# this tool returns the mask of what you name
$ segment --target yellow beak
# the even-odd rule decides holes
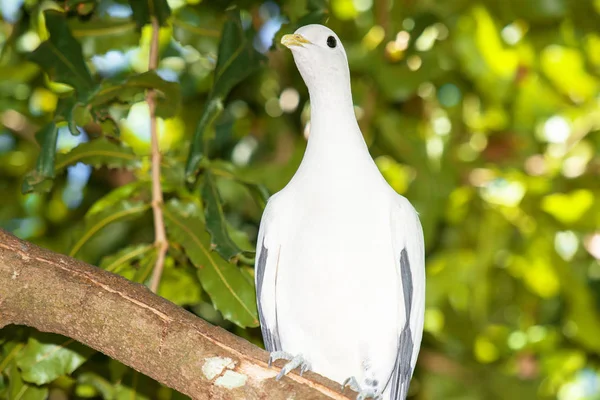
[[[311,42],[301,35],[297,34],[287,34],[282,37],[281,42],[285,47],[291,48],[292,46],[296,46],[303,47],[304,44],[311,44]]]

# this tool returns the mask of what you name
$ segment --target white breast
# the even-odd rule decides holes
[[[279,332],[283,349],[293,354],[301,354],[311,362],[314,370],[340,382],[351,376],[363,378],[366,366],[375,358],[378,362],[370,367],[390,372],[393,367],[398,334],[397,327],[404,324],[398,320],[398,291],[400,287],[391,240],[390,207],[387,189],[362,185],[358,182],[348,186],[338,182],[338,187],[315,187],[314,192],[307,190],[297,191],[291,190],[281,193],[280,205],[285,204],[286,223],[291,227],[281,239],[281,250],[278,270],[276,296]]]

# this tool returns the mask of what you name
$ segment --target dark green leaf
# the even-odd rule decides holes
[[[164,118],[169,118],[176,115],[181,102],[180,85],[176,83],[165,81],[157,75],[155,71],[149,71],[144,73],[130,76],[124,79],[118,80],[108,80],[103,82],[100,88],[90,100],[90,104],[94,106],[101,106],[116,100],[123,102],[130,102],[133,97],[137,94],[142,94],[148,89],[155,89],[158,101],[157,108],[157,115]]]
[[[205,212],[206,228],[211,236],[211,247],[215,249],[223,258],[230,261],[235,257],[239,255],[242,251],[233,241],[228,234],[225,216],[223,211],[222,204],[215,179],[209,169],[204,173],[204,181],[201,194],[204,204]]]
[[[161,26],[166,24],[171,13],[167,0],[136,0],[129,3],[131,5],[133,13],[133,18],[139,28],[151,22],[151,17],[156,17]]]
[[[40,153],[38,157],[35,170],[26,175],[22,188],[22,193],[29,193],[34,191],[38,191],[42,192],[49,191],[52,185],[52,180],[55,176],[54,171],[55,167],[54,164],[56,152],[56,146],[58,131],[55,123],[53,122],[46,125],[36,136],[36,138],[40,144]]]
[[[223,109],[223,105],[220,99],[210,101],[206,104],[202,115],[198,123],[192,142],[189,155],[187,160],[185,173],[187,182],[195,182],[196,178],[196,173],[203,159],[205,158],[207,137],[205,137],[205,132],[218,116]]]
[[[48,395],[48,390],[47,386],[38,386],[24,382],[16,363],[14,361],[10,367],[8,391],[8,399],[13,400],[45,400]]]
[[[191,261],[198,269],[198,275],[203,288],[209,295],[216,309],[220,311],[225,318],[242,327],[253,327],[258,325],[254,285],[245,278],[241,270],[236,266],[225,261],[215,252],[211,251],[210,237],[202,220],[192,215],[182,214],[180,204],[171,201],[164,210],[165,223],[173,241],[181,244]]]
[[[231,12],[224,26],[219,49],[217,64],[215,70],[215,77],[211,97],[224,99],[233,87],[240,83],[249,76],[259,70],[266,61],[266,57],[254,49],[251,39],[245,36],[238,12]]]
[[[77,98],[84,101],[96,87],[83,57],[81,45],[72,35],[67,24],[65,14],[54,10],[47,10],[44,14],[50,38],[42,43],[37,49],[30,54],[30,59],[35,62],[50,75],[53,80],[67,84],[73,87],[77,94]]]
[[[115,222],[138,217],[150,208],[149,204],[142,202],[132,202],[124,200],[111,207],[106,209],[99,213],[88,216],[86,216],[84,228],[77,236],[78,239],[72,247],[69,253],[70,256],[75,256],[88,241],[103,228],[110,224]]]
[[[80,132],[77,127],[77,123],[75,121],[75,113],[76,109],[79,105],[76,101],[74,96],[68,96],[70,97],[62,98],[59,100],[55,114],[54,123],[67,122],[69,130],[71,134],[76,136],[80,134]]]
[[[194,182],[197,170],[206,154],[205,146],[208,138],[204,136],[208,127],[223,109],[223,102],[231,90],[235,86],[252,74],[259,70],[266,61],[266,57],[255,50],[251,40],[245,35],[238,12],[231,12],[224,26],[219,46],[217,63],[214,73],[214,81],[212,90],[201,117],[192,141],[192,144],[186,165],[186,179],[190,182]]]
[[[68,339],[58,335],[43,333],[38,333],[29,338],[27,344],[23,350],[17,355],[16,360],[18,366],[22,372],[22,380],[39,385],[50,383],[60,376],[72,373],[94,353],[94,350],[76,342],[72,339]]]

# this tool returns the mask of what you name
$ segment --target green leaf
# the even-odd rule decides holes
[[[140,244],[129,246],[110,256],[103,258],[99,266],[106,270],[120,275],[132,281],[139,283],[145,283],[149,277],[152,270],[155,264],[157,255],[156,247],[151,244]]]
[[[189,182],[195,182],[196,177],[195,175],[201,163],[205,156],[206,150],[206,142],[208,138],[206,137],[205,132],[223,110],[223,103],[219,98],[214,100],[211,100],[206,104],[202,115],[199,121],[191,144],[190,151],[186,164],[186,180]]]
[[[133,18],[139,28],[151,22],[151,18],[152,16],[156,17],[160,25],[162,26],[166,24],[171,13],[167,0],[136,0],[129,3],[133,12]]]
[[[146,252],[140,261],[139,266],[135,272],[132,278],[130,278],[133,282],[145,284],[148,280],[153,269],[155,265],[157,257],[157,250],[154,246],[150,251]]]
[[[75,256],[88,241],[103,228],[112,223],[138,217],[150,208],[150,204],[143,202],[131,202],[126,200],[118,203],[111,207],[106,209],[101,212],[86,217],[83,231],[78,234],[78,239],[72,247],[69,253],[71,257]]]
[[[263,185],[241,176],[239,171],[230,163],[219,160],[217,160],[210,163],[210,168],[214,175],[234,180],[246,186],[255,200],[261,208],[264,208],[270,196],[268,189]]]
[[[146,181],[135,181],[118,187],[96,201],[88,210],[86,215],[90,217],[95,214],[97,214],[108,208],[113,207],[121,201],[130,200],[135,196],[136,199],[150,199],[150,182]]]
[[[1,330],[2,336],[0,343],[0,376],[16,357],[25,345],[23,331],[22,333],[23,327],[12,326],[10,327],[6,327]]]
[[[55,173],[69,166],[81,162],[88,164],[96,168],[103,166],[111,168],[121,168],[132,169],[140,167],[141,162],[131,149],[110,141],[104,138],[82,143],[67,153],[59,155],[56,160]]]
[[[259,70],[266,61],[266,57],[254,49],[252,42],[245,34],[240,19],[239,12],[231,12],[224,26],[219,46],[217,63],[214,74],[214,81],[212,89],[193,138],[186,166],[186,179],[190,182],[195,182],[195,175],[206,152],[205,148],[207,140],[205,133],[208,127],[223,109],[223,102],[231,90],[235,86],[252,74]]]
[[[71,134],[76,136],[80,134],[80,132],[77,128],[77,125],[75,121],[75,114],[76,110],[81,104],[77,103],[74,96],[68,96],[68,97],[59,99],[55,115],[54,123],[67,122],[69,130]]]
[[[121,38],[125,35],[128,40],[131,37],[137,37],[139,41],[139,33],[134,35],[126,35],[129,33],[135,33],[135,25],[133,22],[123,19],[117,18],[113,19],[109,18],[107,19],[104,18],[100,19],[85,20],[77,19],[69,19],[69,25],[72,35],[76,38],[100,38],[107,41],[107,37]],[[99,54],[105,53],[97,48],[96,48],[94,53]],[[125,44],[133,45],[135,42],[127,40]]]
[[[116,360],[110,359],[108,363],[108,367],[110,374],[111,380],[114,384],[114,392],[115,396],[111,400],[143,400],[148,399],[146,393],[156,393],[159,385],[152,379],[129,368]]]
[[[218,53],[214,82],[211,97],[224,99],[228,94],[232,88],[260,69],[266,61],[266,57],[254,49],[251,39],[245,35],[240,19],[239,12],[231,12],[224,26]]]
[[[37,139],[40,144],[40,153],[38,157],[35,170],[31,171],[25,177],[22,188],[22,193],[29,193],[35,191],[42,192],[46,192],[50,190],[52,186],[52,180],[55,175],[54,171],[55,167],[54,165],[56,152],[56,146],[58,131],[55,123],[53,122],[48,124],[36,135]]]
[[[16,363],[12,363],[10,367],[8,391],[8,399],[13,400],[45,400],[48,395],[48,388],[45,386],[40,387],[24,382]]]
[[[563,193],[556,193],[545,196],[541,202],[541,209],[550,214],[559,221],[566,225],[571,225],[580,220],[592,206],[594,202],[594,196],[591,190],[585,189],[578,189],[567,194]]]
[[[26,174],[22,189],[23,193],[38,192],[48,192],[52,187],[54,177],[68,166],[81,162],[97,168],[101,167],[133,169],[140,167],[141,161],[130,148],[115,143],[103,138],[80,144],[67,153],[58,155],[55,159],[57,131],[55,123],[50,123],[38,134],[41,150],[37,163],[36,169]]]
[[[201,300],[201,292],[200,283],[197,275],[190,265],[176,266],[172,258],[168,258],[165,262],[165,268],[162,275],[158,294],[179,306],[192,305],[198,304]]]
[[[181,101],[180,85],[178,83],[165,81],[153,71],[149,71],[144,73],[130,76],[124,79],[116,80],[108,80],[103,82],[100,88],[90,100],[90,104],[94,106],[100,106],[105,105],[115,100],[125,102],[129,100],[137,94],[142,94],[148,89],[154,89],[157,94],[157,115],[164,118],[170,118],[177,114]]]
[[[211,251],[210,238],[200,218],[184,214],[180,211],[181,207],[177,202],[170,202],[164,209],[165,223],[173,241],[181,244],[191,261],[198,269],[198,275],[203,288],[211,298],[214,307],[222,313],[225,318],[242,327],[254,327],[258,324],[254,285],[245,278],[241,270],[236,266],[225,261],[216,253]]]
[[[78,385],[87,385],[93,387],[97,392],[101,394],[103,399],[113,399],[115,396],[115,390],[113,384],[106,379],[99,375],[93,372],[85,372],[83,373],[78,373],[77,377],[77,381]]]
[[[80,44],[72,35],[67,24],[67,20],[64,13],[53,10],[46,10],[44,14],[46,22],[46,27],[50,35],[49,39],[45,41],[35,50],[29,56],[30,60],[36,63],[49,74],[53,80],[67,84],[73,87],[77,94],[77,98],[82,101],[88,98],[95,87],[94,81],[87,67],[82,53],[82,49]]]
[[[120,273],[121,270],[129,268],[133,269],[133,264],[141,259],[150,251],[155,247],[151,244],[135,244],[137,245],[128,246],[114,254],[103,258],[99,265],[101,268],[114,273]]]
[[[216,181],[210,170],[207,170],[204,175],[204,182],[202,188],[201,194],[204,204],[205,212],[206,228],[211,236],[211,247],[217,251],[224,259],[230,261],[235,257],[239,255],[242,251],[233,241],[228,234],[225,216],[223,211],[221,198],[218,192]]]
[[[24,349],[20,352],[16,358],[17,365],[22,370],[22,379],[27,382],[33,383],[39,385],[50,383],[60,376],[71,374],[93,354],[94,350],[76,342],[72,339],[67,339],[59,335],[43,333],[38,333],[29,338],[27,344]]]

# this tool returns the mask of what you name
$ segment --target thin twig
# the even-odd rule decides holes
[[[163,270],[166,252],[168,248],[168,242],[166,237],[164,220],[162,210],[163,199],[160,178],[160,171],[161,155],[159,147],[156,117],[156,102],[155,100],[156,94],[154,90],[148,90],[147,95],[147,102],[149,107],[151,138],[151,163],[152,185],[152,204],[155,232],[155,245],[157,248],[157,256],[150,283],[150,288],[153,292],[157,292]],[[152,38],[150,43],[149,66],[149,70],[155,70],[158,65],[159,25],[158,20],[152,16]]]

